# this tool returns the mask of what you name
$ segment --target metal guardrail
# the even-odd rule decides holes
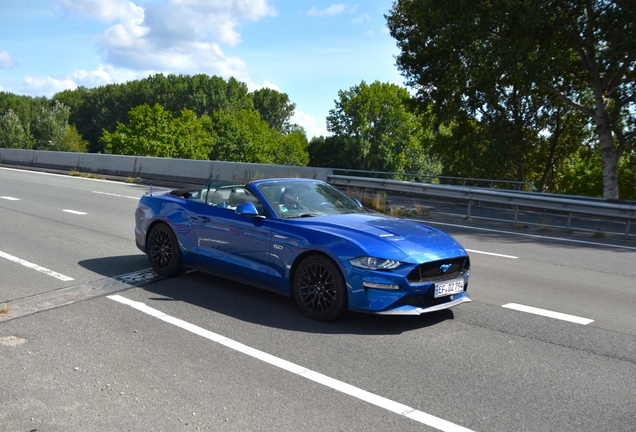
[[[568,214],[567,230],[571,230],[571,218],[573,213],[623,219],[626,224],[625,239],[629,238],[631,220],[636,218],[636,205],[609,202],[596,200],[586,201],[575,198],[549,196],[533,193],[514,192],[472,187],[442,185],[393,180],[332,175],[328,175],[328,182],[334,186],[343,187],[352,187],[368,189],[374,189],[418,195],[426,195],[457,200],[466,201],[468,206],[467,217],[471,217],[471,207],[474,202],[481,202],[511,206],[515,208],[514,225],[518,224],[518,211],[519,207],[558,211]]]
[[[210,161],[203,161],[132,156],[41,151],[0,148],[0,163],[13,165],[59,169],[76,169],[81,172],[122,176],[139,176],[146,180],[152,179],[179,182],[205,182],[211,179],[228,180],[238,180],[250,178],[289,177],[303,177],[320,179],[340,187],[354,187],[406,193],[416,195],[425,195],[458,200],[467,202],[468,208],[467,217],[471,217],[471,207],[474,201],[512,206],[515,210],[515,225],[517,225],[518,208],[522,207],[557,211],[568,214],[567,228],[569,231],[572,214],[592,215],[625,220],[626,226],[625,239],[629,238],[631,219],[636,220],[636,203],[614,202],[598,198],[567,196],[530,192],[451,185],[446,185],[374,178],[343,176],[334,174],[335,169]]]
[[[416,174],[393,172],[381,172],[365,170],[341,169],[332,169],[333,174],[352,173],[356,176],[359,174],[370,174],[370,177],[377,178],[383,176],[391,176],[393,179],[402,177],[414,179],[411,181],[423,181],[419,179],[427,179],[423,182],[428,182],[436,184],[440,184],[433,181],[445,180],[451,182],[445,184],[455,184],[463,186],[468,186],[468,182],[475,187],[480,184],[485,185],[489,185],[490,189],[500,185],[507,186],[513,186],[516,190],[521,191],[525,190],[532,191],[536,190],[533,183],[529,182],[508,180],[484,179],[426,174]],[[510,189],[509,187],[504,189]]]

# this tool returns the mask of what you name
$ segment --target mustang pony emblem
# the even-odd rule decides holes
[[[446,273],[451,266],[451,264],[444,264],[440,266],[440,270],[441,269],[443,273]]]

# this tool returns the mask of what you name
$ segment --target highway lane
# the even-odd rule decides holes
[[[0,269],[6,269],[7,278],[0,279],[0,302],[29,296],[55,289],[92,281],[101,277],[122,274],[147,267],[147,261],[134,245],[133,219],[138,198],[149,188],[124,183],[7,169],[0,169],[0,196],[11,197],[19,200],[0,199],[0,219],[2,223],[2,231],[0,235],[0,251],[66,276],[72,280],[60,280],[5,259],[0,259]]]
[[[549,238],[506,230],[505,232],[463,225],[460,220],[456,223],[431,223],[452,234],[469,250],[473,267],[469,290],[473,299],[495,305],[502,305],[512,302],[587,318],[595,320],[591,325],[636,335],[636,323],[633,312],[636,307],[636,245],[629,242],[619,242],[609,245],[588,240],[582,241],[569,238]]]
[[[354,315],[334,324],[315,323],[302,318],[290,299],[195,272],[119,293],[122,297],[148,305],[159,312],[394,402],[472,430],[633,430],[636,423],[636,342],[631,315],[622,312],[634,304],[633,249],[514,236],[455,225],[441,227],[455,235],[471,251],[473,267],[469,291],[475,301],[450,311],[412,318]],[[3,402],[0,424],[6,430],[171,430],[188,427],[215,430],[436,430],[417,421],[294,374],[108,298],[98,298],[0,324],[0,398]],[[67,283],[0,257],[0,292],[18,283],[20,292],[43,292],[147,267],[145,257],[135,249],[131,232],[135,200],[123,198],[139,187],[63,177],[52,179],[27,173],[0,172],[0,197],[29,190],[36,205],[16,210],[15,201],[0,202],[1,250],[75,278]],[[502,308],[509,301],[575,314],[592,312],[593,324],[580,325]],[[74,219],[62,211],[70,208],[95,217]],[[606,296],[595,285],[610,280]],[[481,252],[518,257],[511,258]]]
[[[224,281],[216,281],[198,272],[120,293],[125,298],[142,303],[168,315],[291,363],[474,431],[546,430],[573,431],[631,431],[635,423],[636,347],[632,336],[520,313],[477,302],[442,313],[414,318],[355,315],[332,325],[311,322],[299,315],[291,301],[275,294]],[[14,336],[25,340],[21,346],[1,347],[0,397],[3,401],[0,423],[10,430],[172,430],[188,426],[205,430],[436,430],[425,425],[264,362],[122,304],[102,297],[1,324],[0,337]]]

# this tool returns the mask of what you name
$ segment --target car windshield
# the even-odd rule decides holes
[[[322,182],[294,181],[279,181],[281,182],[263,183],[258,185],[258,189],[266,198],[276,213],[278,217],[285,218],[319,216],[349,213],[367,213],[356,202],[338,190]]]

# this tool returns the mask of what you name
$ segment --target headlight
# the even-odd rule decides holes
[[[352,266],[361,268],[375,270],[390,270],[395,269],[402,264],[398,261],[366,256],[352,259],[349,261]]]

